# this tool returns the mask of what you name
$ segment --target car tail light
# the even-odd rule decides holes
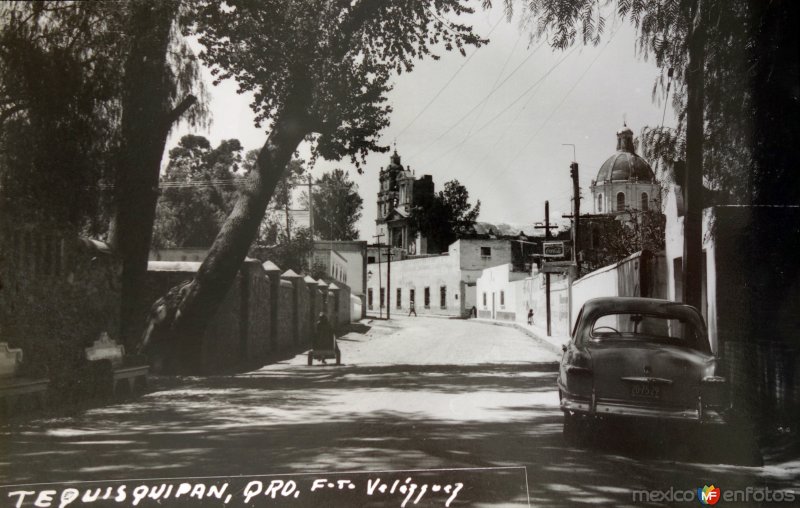
[[[593,378],[592,359],[586,352],[580,351],[576,351],[570,359],[565,369],[567,390],[575,397],[584,398],[588,400],[591,396],[593,387]]]

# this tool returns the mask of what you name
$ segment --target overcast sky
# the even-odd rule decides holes
[[[388,95],[394,111],[382,139],[387,146],[396,143],[404,165],[410,165],[417,175],[432,174],[438,192],[446,181],[457,179],[469,190],[471,199],[482,201],[480,221],[525,224],[543,220],[545,200],[550,200],[551,220],[570,210],[571,185],[569,167],[574,151],[563,143],[574,143],[584,197],[601,164],[616,151],[616,131],[623,126],[623,118],[638,137],[641,127],[661,125],[664,102],[652,100],[653,85],[658,72],[654,64],[637,56],[634,27],[610,20],[600,46],[577,46],[562,53],[536,41],[529,45],[527,33],[521,32],[516,21],[507,22],[498,8],[473,14],[471,20],[477,32],[491,40],[489,44],[462,57],[458,52],[441,52],[441,60],[419,62],[413,72],[396,77],[394,90]],[[254,127],[247,97],[236,93],[233,81],[210,87],[213,121],[208,131],[194,131],[207,136],[216,145],[221,139],[238,138],[247,150],[261,147],[267,133]],[[338,166],[348,171],[365,202],[359,228],[362,239],[372,241],[375,225],[379,169],[389,163],[389,154],[376,153],[368,157],[363,176],[358,174],[348,161],[335,162],[319,161],[311,172],[316,177]],[[183,127],[173,133],[169,147],[188,131]],[[674,114],[668,105],[665,125],[675,125]],[[584,200],[585,211],[591,201]]]

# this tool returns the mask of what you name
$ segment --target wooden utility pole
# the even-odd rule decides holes
[[[290,212],[288,202],[285,206],[285,217],[286,227],[287,237],[288,241],[291,241],[290,217],[289,214]]]
[[[381,232],[378,234],[372,237],[377,239],[378,263],[378,270],[379,292],[378,296],[379,310],[379,318],[382,318],[382,309],[383,301],[380,294],[382,286],[381,269],[380,271],[381,259],[381,249],[382,247],[380,239],[384,236]]]
[[[547,335],[551,337],[551,283],[550,274],[549,272],[545,274],[546,292],[546,313]],[[545,230],[545,240],[549,240],[553,237],[550,231],[549,210],[549,201],[545,201],[545,226],[534,226],[537,228]],[[542,258],[544,263],[544,258]]]
[[[314,217],[312,187],[313,187],[312,178],[310,174],[308,176],[308,197],[309,219],[309,223],[310,235],[313,243],[314,235]]]
[[[573,260],[578,267],[579,265],[578,252],[580,235],[579,235],[580,225],[580,196],[579,173],[579,168],[578,163],[573,161],[570,165],[570,173],[573,184]]]
[[[683,270],[683,302],[700,309],[702,297],[702,245],[703,137],[705,30],[703,20],[701,0],[694,0],[690,5],[687,14],[690,25],[688,54],[689,58],[686,73],[687,95],[686,142],[686,168],[683,186],[685,202]]]
[[[391,249],[392,249],[391,245],[387,245],[387,320],[390,319],[391,299],[391,260],[392,254]]]

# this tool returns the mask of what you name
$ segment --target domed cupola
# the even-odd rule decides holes
[[[635,153],[632,130],[625,125],[622,130],[617,132],[617,142],[616,153],[607,159],[601,166],[596,179],[597,184],[609,181],[636,181],[646,183],[655,183],[655,175],[650,165],[642,158]]]
[[[622,129],[617,132],[617,141],[616,152],[601,165],[596,178],[591,185],[595,213],[614,214],[631,209],[647,210],[652,207],[656,207],[659,200],[660,190],[651,166],[643,158],[636,154],[633,139],[633,131],[624,124]]]

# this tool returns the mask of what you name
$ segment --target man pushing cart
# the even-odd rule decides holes
[[[308,353],[308,366],[312,365],[314,359],[321,360],[323,364],[327,363],[325,359],[335,359],[336,366],[341,364],[341,355],[334,332],[324,312],[321,312],[316,323],[316,328],[312,344],[312,348]]]

